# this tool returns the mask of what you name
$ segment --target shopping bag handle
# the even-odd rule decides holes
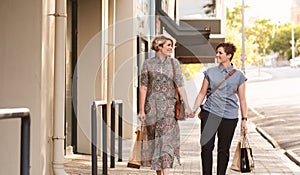
[[[241,141],[241,146],[240,144],[241,148],[250,148],[250,145],[247,135],[243,135]]]

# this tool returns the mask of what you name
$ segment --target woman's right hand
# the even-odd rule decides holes
[[[140,112],[138,116],[140,121],[143,122],[147,119],[146,118],[145,112]]]
[[[190,107],[191,106],[185,106],[185,115],[187,118],[194,117],[192,115],[192,111]]]

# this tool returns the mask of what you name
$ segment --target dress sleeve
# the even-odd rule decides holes
[[[184,86],[184,82],[182,73],[179,61],[178,60],[174,58],[174,63],[175,75],[176,73],[175,78],[175,80],[174,80],[177,86],[178,87],[182,87]]]
[[[142,86],[144,86],[148,87],[149,79],[148,69],[146,68],[148,68],[146,59],[143,64],[143,66],[141,72],[140,81]]]

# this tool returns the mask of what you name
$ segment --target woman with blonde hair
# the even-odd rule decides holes
[[[174,83],[176,84],[185,104],[185,108],[186,116],[190,116],[192,113],[191,109],[188,103],[186,92],[184,87],[184,83],[179,61],[171,57],[173,50],[174,43],[172,39],[165,36],[156,36],[152,42],[151,49],[155,51],[155,56],[144,61],[141,73],[140,103],[139,116],[145,127],[146,132],[143,136],[143,140],[142,153],[142,166],[151,166],[151,169],[155,170],[158,175],[168,175],[170,167],[172,169],[175,156],[180,164],[180,157],[179,153],[180,147],[180,132],[178,122],[175,118],[175,88]]]

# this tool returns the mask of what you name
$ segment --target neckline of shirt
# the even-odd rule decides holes
[[[234,67],[232,63],[230,64],[232,65],[227,68],[224,68],[220,65],[222,64],[219,64],[218,68],[221,72],[225,71],[223,72],[229,73],[233,68]]]
[[[155,56],[156,62],[162,64],[166,63],[167,61],[171,59],[171,57],[167,57],[163,62],[159,57]]]

